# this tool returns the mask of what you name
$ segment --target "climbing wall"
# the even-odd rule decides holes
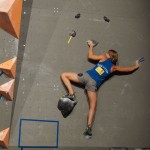
[[[10,0],[4,1],[6,0],[1,0],[0,3],[0,29],[1,27],[0,34],[0,121],[1,119],[0,128],[0,146],[4,148],[8,148],[9,146],[9,141],[11,126],[12,112],[13,104],[15,89],[16,69],[17,55],[18,51],[18,47],[20,31],[21,18],[22,10],[22,0]]]
[[[11,101],[6,101],[3,97],[0,103],[0,116],[5,123],[0,124],[0,130],[4,129],[6,124],[11,124],[10,140],[9,142],[10,148],[18,146],[18,139],[20,123],[20,119],[52,120],[59,121],[59,139],[58,144],[60,149],[79,149],[80,147],[87,149],[107,147],[150,147],[150,112],[149,73],[150,47],[149,42],[150,38],[149,33],[149,24],[150,4],[149,0],[84,0],[76,0],[72,1],[62,0],[24,0],[23,2],[21,30],[20,34],[19,45],[17,39],[0,29],[0,51],[3,53],[0,56],[1,64],[17,54],[17,74],[15,90],[16,95],[12,105]],[[83,135],[86,125],[88,110],[88,105],[85,93],[83,88],[73,85],[76,92],[78,103],[70,116],[64,119],[57,107],[58,99],[63,95],[67,93],[60,79],[60,74],[67,71],[74,72],[84,72],[88,69],[94,66],[93,62],[88,61],[87,57],[88,49],[86,42],[89,39],[95,39],[100,43],[95,47],[94,52],[98,54],[104,53],[111,48],[117,50],[119,54],[119,65],[124,66],[129,66],[137,59],[141,57],[145,57],[145,60],[137,71],[128,75],[123,75],[119,74],[114,76],[103,85],[98,92],[98,101],[96,115],[93,128],[93,136],[91,140],[85,139]],[[22,131],[20,144],[28,146],[42,146],[40,145],[50,146],[54,144],[54,139],[56,136],[54,130],[56,125],[37,123],[33,122],[29,123],[25,121],[21,126]],[[2,86],[9,77],[8,76],[1,76]],[[77,36],[70,38],[70,34],[74,30]],[[80,18],[74,18],[80,12]],[[11,121],[6,118],[12,116]],[[43,138],[47,136],[49,140]],[[18,52],[16,49],[18,43]],[[11,112],[9,108],[13,108]],[[6,115],[6,117],[3,116],[2,113]]]

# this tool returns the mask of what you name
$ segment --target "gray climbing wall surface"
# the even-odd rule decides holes
[[[21,36],[19,42],[17,66],[17,76],[15,98],[13,106],[5,100],[0,101],[0,117],[2,118],[1,129],[5,123],[11,124],[10,146],[18,146],[18,135],[20,118],[24,118],[50,120],[57,120],[60,122],[59,133],[59,148],[68,147],[68,148],[79,147],[114,147],[150,147],[150,100],[149,83],[150,69],[149,65],[150,61],[150,33],[149,29],[150,23],[150,0],[60,0],[23,0],[23,7],[21,29]],[[68,118],[64,119],[57,108],[57,103],[59,98],[66,93],[66,91],[60,79],[60,74],[67,71],[74,72],[83,72],[95,65],[87,60],[88,47],[86,43],[87,39],[94,39],[100,42],[94,51],[97,54],[105,53],[109,49],[114,49],[118,51],[119,55],[119,65],[124,66],[130,66],[138,57],[144,56],[146,60],[137,71],[132,74],[126,75],[116,75],[103,84],[98,93],[98,101],[96,115],[93,128],[93,136],[91,140],[86,140],[83,136],[84,128],[85,130],[88,111],[88,105],[85,94],[83,89],[76,86],[74,86],[77,95],[78,103],[73,112]],[[29,134],[22,134],[24,140],[22,144],[27,144],[28,140],[33,141],[34,145],[41,143],[48,145],[54,141],[43,140],[44,135],[49,137],[48,133],[51,127],[32,123],[31,128],[35,128],[39,129],[36,134],[26,125],[23,131]],[[0,61],[3,61],[3,56],[12,56],[17,52],[15,48],[17,41],[2,31],[0,29]],[[12,113],[8,110],[8,117],[12,116],[10,123],[1,113],[6,113],[6,107],[12,107]],[[76,30],[76,35],[69,44],[67,42],[69,38],[69,31]],[[102,16],[107,16],[111,22],[105,22]],[[76,13],[81,13],[81,18],[75,19]],[[4,40],[7,39],[7,46],[3,48]]]
[[[10,35],[4,31],[2,30],[0,30],[0,64],[16,56],[18,51],[18,39],[15,38]],[[0,96],[0,131],[5,130],[3,129],[9,128],[11,123],[12,109],[13,102],[9,100],[2,96],[1,98]],[[3,73],[0,77],[0,85],[1,85],[5,84],[11,80],[7,75]]]

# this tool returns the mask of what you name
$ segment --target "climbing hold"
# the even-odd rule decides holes
[[[10,128],[7,128],[1,131],[0,132],[0,146],[2,146],[4,148],[8,148],[9,136]]]
[[[20,30],[21,19],[22,9],[22,0],[1,0],[0,3],[0,28],[1,28],[13,36],[17,38],[19,38]]]
[[[77,103],[77,101],[70,100],[69,98],[63,98],[63,97],[59,99],[57,107],[61,112],[64,118],[65,118],[72,112],[74,108]]]
[[[70,36],[75,37],[76,35],[76,33],[73,29],[69,34]]]
[[[69,34],[70,38],[69,37],[68,44],[69,44],[73,36],[74,38],[76,35],[76,33],[73,29]]]
[[[100,43],[95,40],[88,40],[87,43],[89,47],[89,42],[92,42],[93,43],[93,47],[95,47]]]
[[[106,22],[110,22],[110,19],[105,16],[103,17]]]
[[[77,19],[80,18],[81,14],[79,13],[75,15],[76,20]]]
[[[140,63],[144,61],[145,60],[144,57],[140,57],[142,58],[138,59],[139,64]]]
[[[13,100],[14,92],[14,85],[15,79],[13,79],[8,82],[2,85],[0,85],[0,94],[7,98],[7,99],[12,101]]]
[[[140,64],[141,63],[145,60],[144,57],[142,57],[138,59],[134,62],[137,64]]]
[[[5,62],[1,64],[0,65],[0,70],[10,77],[11,78],[15,78],[16,74],[16,61],[17,57],[15,57],[11,59],[6,61],[7,62]]]

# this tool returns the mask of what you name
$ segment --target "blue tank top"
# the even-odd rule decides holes
[[[98,87],[109,77],[111,73],[111,69],[113,65],[113,64],[110,58],[104,61],[105,62],[100,62],[93,68],[87,71],[86,71],[89,75],[90,77],[96,81],[96,86]]]

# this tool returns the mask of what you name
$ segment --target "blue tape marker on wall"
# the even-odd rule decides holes
[[[20,119],[19,129],[18,142],[18,148],[22,148],[20,149],[23,150],[25,148],[58,148],[59,140],[59,121],[51,120],[43,120],[29,119]],[[22,123],[24,122],[28,123],[26,122],[44,122],[56,124],[56,145],[46,146],[34,146],[30,145],[32,146],[21,145],[21,139],[22,127]]]

